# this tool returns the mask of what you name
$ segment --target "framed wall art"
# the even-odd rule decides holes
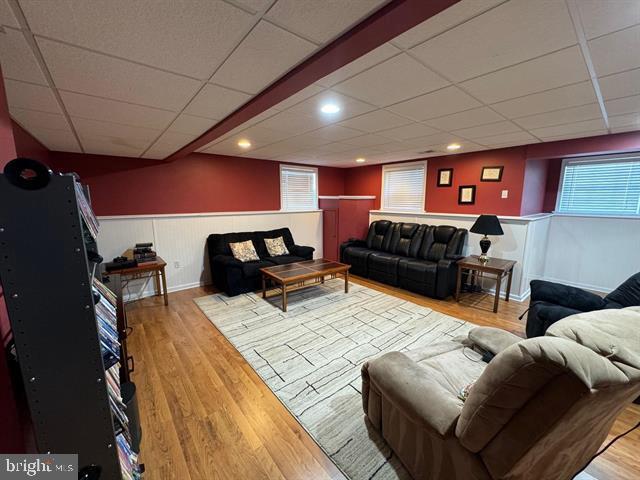
[[[453,168],[444,168],[438,170],[437,187],[448,187],[452,186]]]
[[[465,186],[459,186],[458,204],[463,205],[471,205],[475,204],[476,189],[476,185],[465,185]]]
[[[504,166],[487,166],[482,168],[481,181],[486,182],[501,182]]]

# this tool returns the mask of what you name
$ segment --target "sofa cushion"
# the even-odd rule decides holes
[[[398,263],[403,257],[384,252],[373,252],[369,257],[368,261],[370,270],[376,270],[395,275],[397,272],[397,267]]]
[[[418,231],[419,225],[414,223],[399,223],[397,227],[394,230],[390,245],[390,251],[394,254],[404,256],[404,257],[409,256],[410,247],[412,243],[412,239]]]
[[[249,277],[260,276],[260,268],[272,267],[276,265],[273,262],[268,260],[261,260],[259,261],[255,261],[243,263],[241,269],[244,277]]]
[[[266,260],[278,265],[282,265],[291,263],[304,261],[305,259],[301,257],[293,255],[282,255],[280,256],[270,257]]]
[[[605,301],[607,302],[607,308],[612,308],[636,306],[640,306],[640,273],[637,273],[629,278],[612,292],[605,297]]]
[[[379,220],[371,223],[366,240],[367,247],[370,249],[379,250],[386,250],[385,245],[388,247],[392,232],[392,222],[385,220]]]
[[[347,247],[343,254],[343,261],[352,266],[350,272],[356,275],[367,276],[368,268],[368,257],[376,251],[365,247]]]
[[[399,263],[398,268],[400,277],[409,279],[416,282],[425,283],[431,283],[435,284],[438,264],[437,263],[424,260],[404,258]]]

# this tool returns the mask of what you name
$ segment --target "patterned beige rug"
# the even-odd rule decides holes
[[[343,280],[335,279],[318,286],[289,294],[288,312],[284,313],[276,306],[253,293],[230,297],[221,293],[199,298],[194,301],[210,320],[239,351],[275,394],[341,470],[352,480],[385,479],[404,479],[409,477],[400,463],[376,432],[365,424],[361,401],[360,367],[365,360],[386,352],[412,349],[466,334],[472,326],[463,321],[357,284],[350,285],[350,294],[345,294]]]

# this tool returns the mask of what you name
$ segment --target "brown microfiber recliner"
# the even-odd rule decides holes
[[[467,338],[433,345],[422,350],[389,353],[365,363],[362,370],[364,410],[370,422],[379,432],[415,479],[510,479],[567,480],[578,472],[602,444],[618,414],[640,394],[640,306],[616,310],[605,310],[579,314],[561,320],[550,327],[544,337],[525,339],[495,328],[481,327],[471,330]],[[488,364],[482,361],[480,352],[490,351],[496,355]],[[460,397],[460,391],[473,382],[465,402]]]

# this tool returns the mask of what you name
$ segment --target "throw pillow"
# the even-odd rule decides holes
[[[288,255],[289,253],[288,249],[287,249],[282,236],[273,239],[265,238],[264,241],[268,252],[270,256],[277,256]]]
[[[244,242],[230,243],[229,245],[232,251],[233,257],[242,262],[258,261],[260,259],[251,240],[248,240]]]

